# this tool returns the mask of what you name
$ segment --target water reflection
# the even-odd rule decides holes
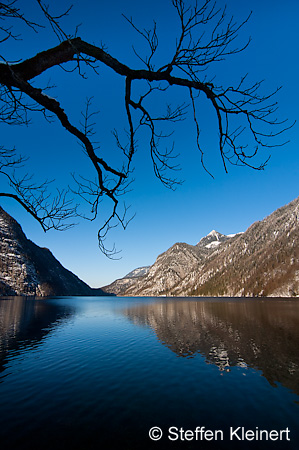
[[[168,300],[147,304],[141,304],[127,308],[123,312],[134,324],[149,326],[154,330],[160,342],[166,346],[180,357],[193,357],[198,353],[204,355],[207,363],[215,364],[223,371],[229,371],[232,366],[249,366],[260,370],[272,386],[279,382],[299,395],[299,302],[290,300],[266,300],[206,301]]]
[[[0,375],[5,369],[5,364],[8,356],[12,354],[15,355],[27,348],[32,348],[38,346],[44,337],[55,327],[65,320],[73,315],[76,310],[72,307],[67,305],[49,301],[29,299],[22,297],[14,297],[3,300],[0,300]]]

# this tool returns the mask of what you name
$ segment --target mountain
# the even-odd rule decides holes
[[[263,220],[252,224],[246,232],[233,235],[223,235],[214,230],[202,239],[194,246],[183,243],[177,243],[159,256],[146,275],[133,280],[131,285],[120,291],[118,295],[165,296],[284,296],[299,296],[299,197],[292,202],[277,210]]]
[[[203,238],[194,246],[184,243],[177,243],[165,252],[158,256],[156,262],[148,268],[145,275],[134,278],[128,278],[128,275],[122,279],[117,280],[110,285],[103,287],[104,291],[121,295],[140,295],[151,296],[168,295],[172,288],[180,284],[185,277],[196,267],[204,262],[207,257],[212,254],[214,250],[224,243],[233,238],[235,235],[226,236],[214,230]]]
[[[120,295],[124,292],[131,286],[135,284],[137,278],[143,277],[148,273],[150,266],[145,266],[133,270],[124,277],[120,279],[115,280],[114,282],[109,285],[102,287],[103,291],[110,294]]]
[[[0,295],[34,295],[38,296],[85,295],[107,295],[100,289],[93,289],[68,270],[64,268],[48,249],[39,247],[31,241],[27,239],[20,225],[8,214],[0,207]]]
[[[184,280],[181,286],[172,293],[176,295],[199,295],[256,296],[299,296],[299,197],[290,203],[280,208],[263,220],[252,224],[247,231],[216,250],[205,262],[202,267],[198,267],[197,273],[190,273]]]

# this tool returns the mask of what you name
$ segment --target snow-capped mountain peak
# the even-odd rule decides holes
[[[221,236],[221,234],[215,230],[212,230],[207,236],[215,237],[218,241],[219,240],[219,236]]]
[[[227,235],[222,234],[215,230],[212,230],[208,235],[204,237],[198,242],[197,247],[201,247],[200,248],[204,247],[209,249],[212,248],[216,247],[221,243],[225,241],[231,237],[225,236]]]

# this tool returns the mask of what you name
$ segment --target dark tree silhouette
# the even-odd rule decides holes
[[[160,141],[171,138],[165,127],[166,122],[174,123],[184,119],[189,109],[195,125],[195,142],[201,154],[202,167],[206,170],[199,134],[200,126],[196,108],[198,94],[202,93],[213,107],[218,123],[219,153],[226,172],[228,164],[248,166],[261,171],[268,161],[255,165],[254,159],[260,148],[284,145],[274,139],[287,129],[285,122],[279,122],[275,116],[277,106],[273,98],[277,90],[268,95],[260,93],[261,81],[248,86],[246,76],[241,79],[238,85],[225,87],[217,85],[207,77],[206,70],[215,63],[246,49],[251,39],[240,47],[236,43],[240,29],[247,23],[249,17],[239,24],[227,16],[226,10],[219,8],[213,0],[194,1],[191,7],[183,0],[170,0],[178,18],[179,30],[173,53],[169,55],[162,66],[156,67],[155,58],[159,43],[157,27],[155,21],[151,30],[138,28],[132,18],[124,17],[144,41],[148,49],[142,56],[133,48],[142,68],[134,69],[110,55],[102,45],[92,45],[77,36],[77,31],[72,35],[66,34],[61,25],[61,21],[70,10],[59,16],[53,15],[48,6],[40,0],[36,0],[47,22],[59,40],[59,44],[18,63],[13,64],[1,57],[0,70],[1,97],[0,112],[0,121],[6,124],[26,124],[31,110],[38,110],[47,117],[50,112],[66,130],[80,142],[94,169],[96,180],[84,179],[79,173],[74,175],[77,187],[74,193],[89,204],[92,220],[98,216],[102,197],[107,197],[111,202],[111,213],[104,219],[98,233],[100,249],[108,256],[115,254],[115,249],[107,249],[104,244],[105,237],[110,227],[120,224],[124,229],[127,225],[126,207],[121,215],[119,209],[119,196],[126,192],[131,182],[132,167],[138,137],[144,128],[149,130],[149,147],[155,175],[167,188],[173,188],[181,182],[170,174],[178,168],[173,144],[163,149]],[[98,64],[103,64],[125,79],[124,97],[127,127],[127,142],[123,141],[118,131],[114,129],[115,147],[123,152],[125,162],[120,169],[112,166],[105,161],[92,139],[93,131],[96,125],[91,123],[94,119],[88,99],[82,125],[71,123],[68,114],[58,100],[48,96],[45,91],[31,84],[42,74],[55,66],[69,68],[70,63],[74,65],[69,70],[77,70],[79,76],[84,76],[82,66],[87,65],[96,72]],[[54,198],[48,194],[48,181],[36,186],[28,175],[19,180],[15,169],[25,161],[16,155],[15,149],[10,150],[2,148],[0,154],[0,173],[7,179],[11,192],[1,192],[0,196],[10,197],[17,201],[47,230],[51,228],[62,229],[72,224],[66,221],[80,213],[69,197],[70,191],[58,191]],[[32,22],[20,8],[17,0],[0,3],[0,42],[3,46],[8,39],[19,39],[15,29],[20,21],[38,33],[41,24]],[[163,91],[171,90],[174,86],[182,90],[186,97],[185,103],[174,107],[165,104],[164,112],[157,116],[151,109],[149,97],[159,94],[163,106]],[[137,80],[144,80],[146,87],[142,94],[135,89]],[[248,145],[248,131],[252,139],[252,146]]]

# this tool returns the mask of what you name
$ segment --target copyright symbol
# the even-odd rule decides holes
[[[152,440],[156,441],[161,439],[163,434],[161,429],[158,427],[152,427],[149,431],[149,436]]]

